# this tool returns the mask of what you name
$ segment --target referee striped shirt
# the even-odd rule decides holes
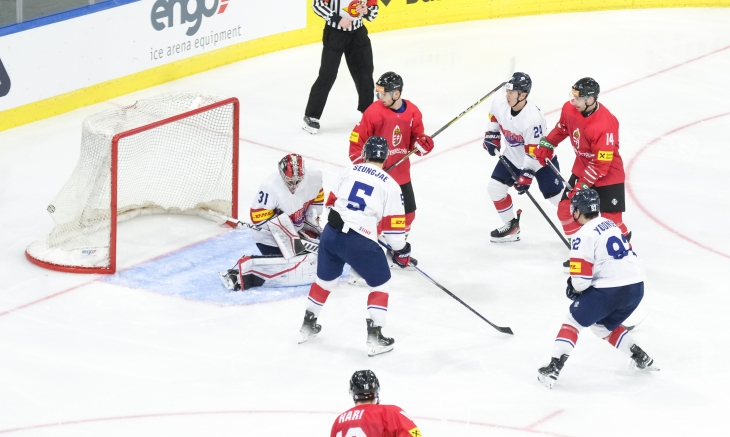
[[[366,0],[368,12],[361,16],[354,10],[361,1],[359,0],[313,0],[312,7],[315,13],[324,19],[329,26],[342,31],[355,31],[363,26],[363,18],[371,22],[377,17],[379,8],[377,4],[377,0]],[[341,27],[339,23],[344,16],[353,21],[351,26],[346,29]]]

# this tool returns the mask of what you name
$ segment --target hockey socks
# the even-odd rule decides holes
[[[384,327],[386,322],[388,300],[389,296],[388,293],[377,291],[373,291],[368,295],[367,310],[370,318],[373,322],[375,326]]]
[[[564,355],[569,356],[577,344],[579,333],[583,327],[575,321],[571,315],[568,315],[565,320],[559,331],[553,346],[551,357],[555,358],[559,358]]]
[[[622,212],[602,212],[601,215],[604,219],[605,218],[612,220],[620,230],[624,236],[628,236],[629,233],[627,227],[622,220]]]
[[[564,199],[559,202],[558,206],[557,215],[560,221],[564,231],[566,238],[576,233],[582,226],[578,222],[574,220],[570,211],[570,206],[571,202],[570,199]]]
[[[319,314],[328,297],[330,292],[325,289],[316,282],[311,285],[309,294],[305,309],[313,313],[315,318],[319,317]]]

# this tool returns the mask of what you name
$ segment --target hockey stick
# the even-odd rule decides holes
[[[628,326],[624,325],[623,324],[624,328],[628,331],[631,331],[635,329],[637,327],[645,320],[648,315],[648,313],[641,318],[638,322],[633,325]]]
[[[526,190],[525,192],[536,207],[552,228],[564,243],[569,250],[570,248],[570,244],[549,218],[533,197],[529,190]],[[518,178],[511,168],[508,161],[506,159],[499,151],[499,158],[510,173],[516,182]]]
[[[484,321],[493,327],[500,332],[511,335],[514,335],[512,330],[508,327],[501,327],[494,324],[484,317],[454,294],[437,282],[424,272],[415,265],[411,265],[413,268],[425,277],[431,282],[443,291],[463,305],[475,314]],[[392,248],[388,244],[378,240],[381,245],[392,251]]]
[[[574,189],[573,188],[563,177],[560,172],[550,160],[550,159],[546,158],[545,161],[546,163],[555,173],[563,182],[570,192]]]
[[[469,107],[429,137],[433,139],[443,131],[449,127],[484,101],[504,86],[507,82],[506,80],[492,90],[478,101]],[[386,169],[384,170],[388,172],[400,164],[407,159],[418,150],[417,148],[410,151],[398,161],[394,164]],[[510,63],[510,69],[509,78],[514,73],[516,62],[515,58],[511,58]]]
[[[208,213],[223,219],[227,222],[237,226],[239,225],[246,228],[260,232],[262,229],[256,225],[250,223],[244,222],[217,212],[211,210],[207,210]],[[310,253],[318,253],[318,243],[305,234],[304,237],[300,232],[299,237],[301,242],[305,250]],[[276,215],[262,222],[261,225],[277,217]]]

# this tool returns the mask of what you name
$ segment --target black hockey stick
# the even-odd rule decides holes
[[[505,81],[492,90],[478,101],[469,107],[429,137],[434,138],[480,104],[504,86],[507,82]],[[418,150],[417,148],[410,151],[398,161],[394,164],[386,169],[384,170],[388,172],[400,164],[407,159]],[[515,69],[515,65],[516,63],[515,58],[511,58],[510,63],[510,74],[509,72],[510,79]]]
[[[436,286],[460,303],[475,314],[484,321],[493,327],[500,332],[511,335],[514,335],[512,330],[508,327],[502,327],[498,326],[491,322],[463,301],[458,297],[443,286],[437,282],[424,272],[415,265],[411,265],[414,269],[420,273]],[[383,242],[379,240],[378,242],[383,246],[392,251],[392,248],[388,244]]]
[[[564,243],[568,249],[570,249],[570,245],[566,238],[561,233],[539,205],[529,191],[530,190],[526,190],[525,192],[536,207],[552,228]],[[508,161],[504,157],[500,152],[499,154],[499,158],[510,173],[516,182],[518,178],[511,168]]]
[[[574,189],[573,188],[563,177],[560,172],[550,160],[550,159],[546,158],[545,161],[546,163],[555,173],[563,182],[570,192]]]

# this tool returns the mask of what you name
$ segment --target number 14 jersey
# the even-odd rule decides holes
[[[644,281],[645,275],[640,262],[631,245],[613,221],[599,216],[583,225],[577,233],[571,238],[570,264],[570,271],[573,287],[580,292],[591,286],[598,288],[605,288],[616,287],[633,284]]]

